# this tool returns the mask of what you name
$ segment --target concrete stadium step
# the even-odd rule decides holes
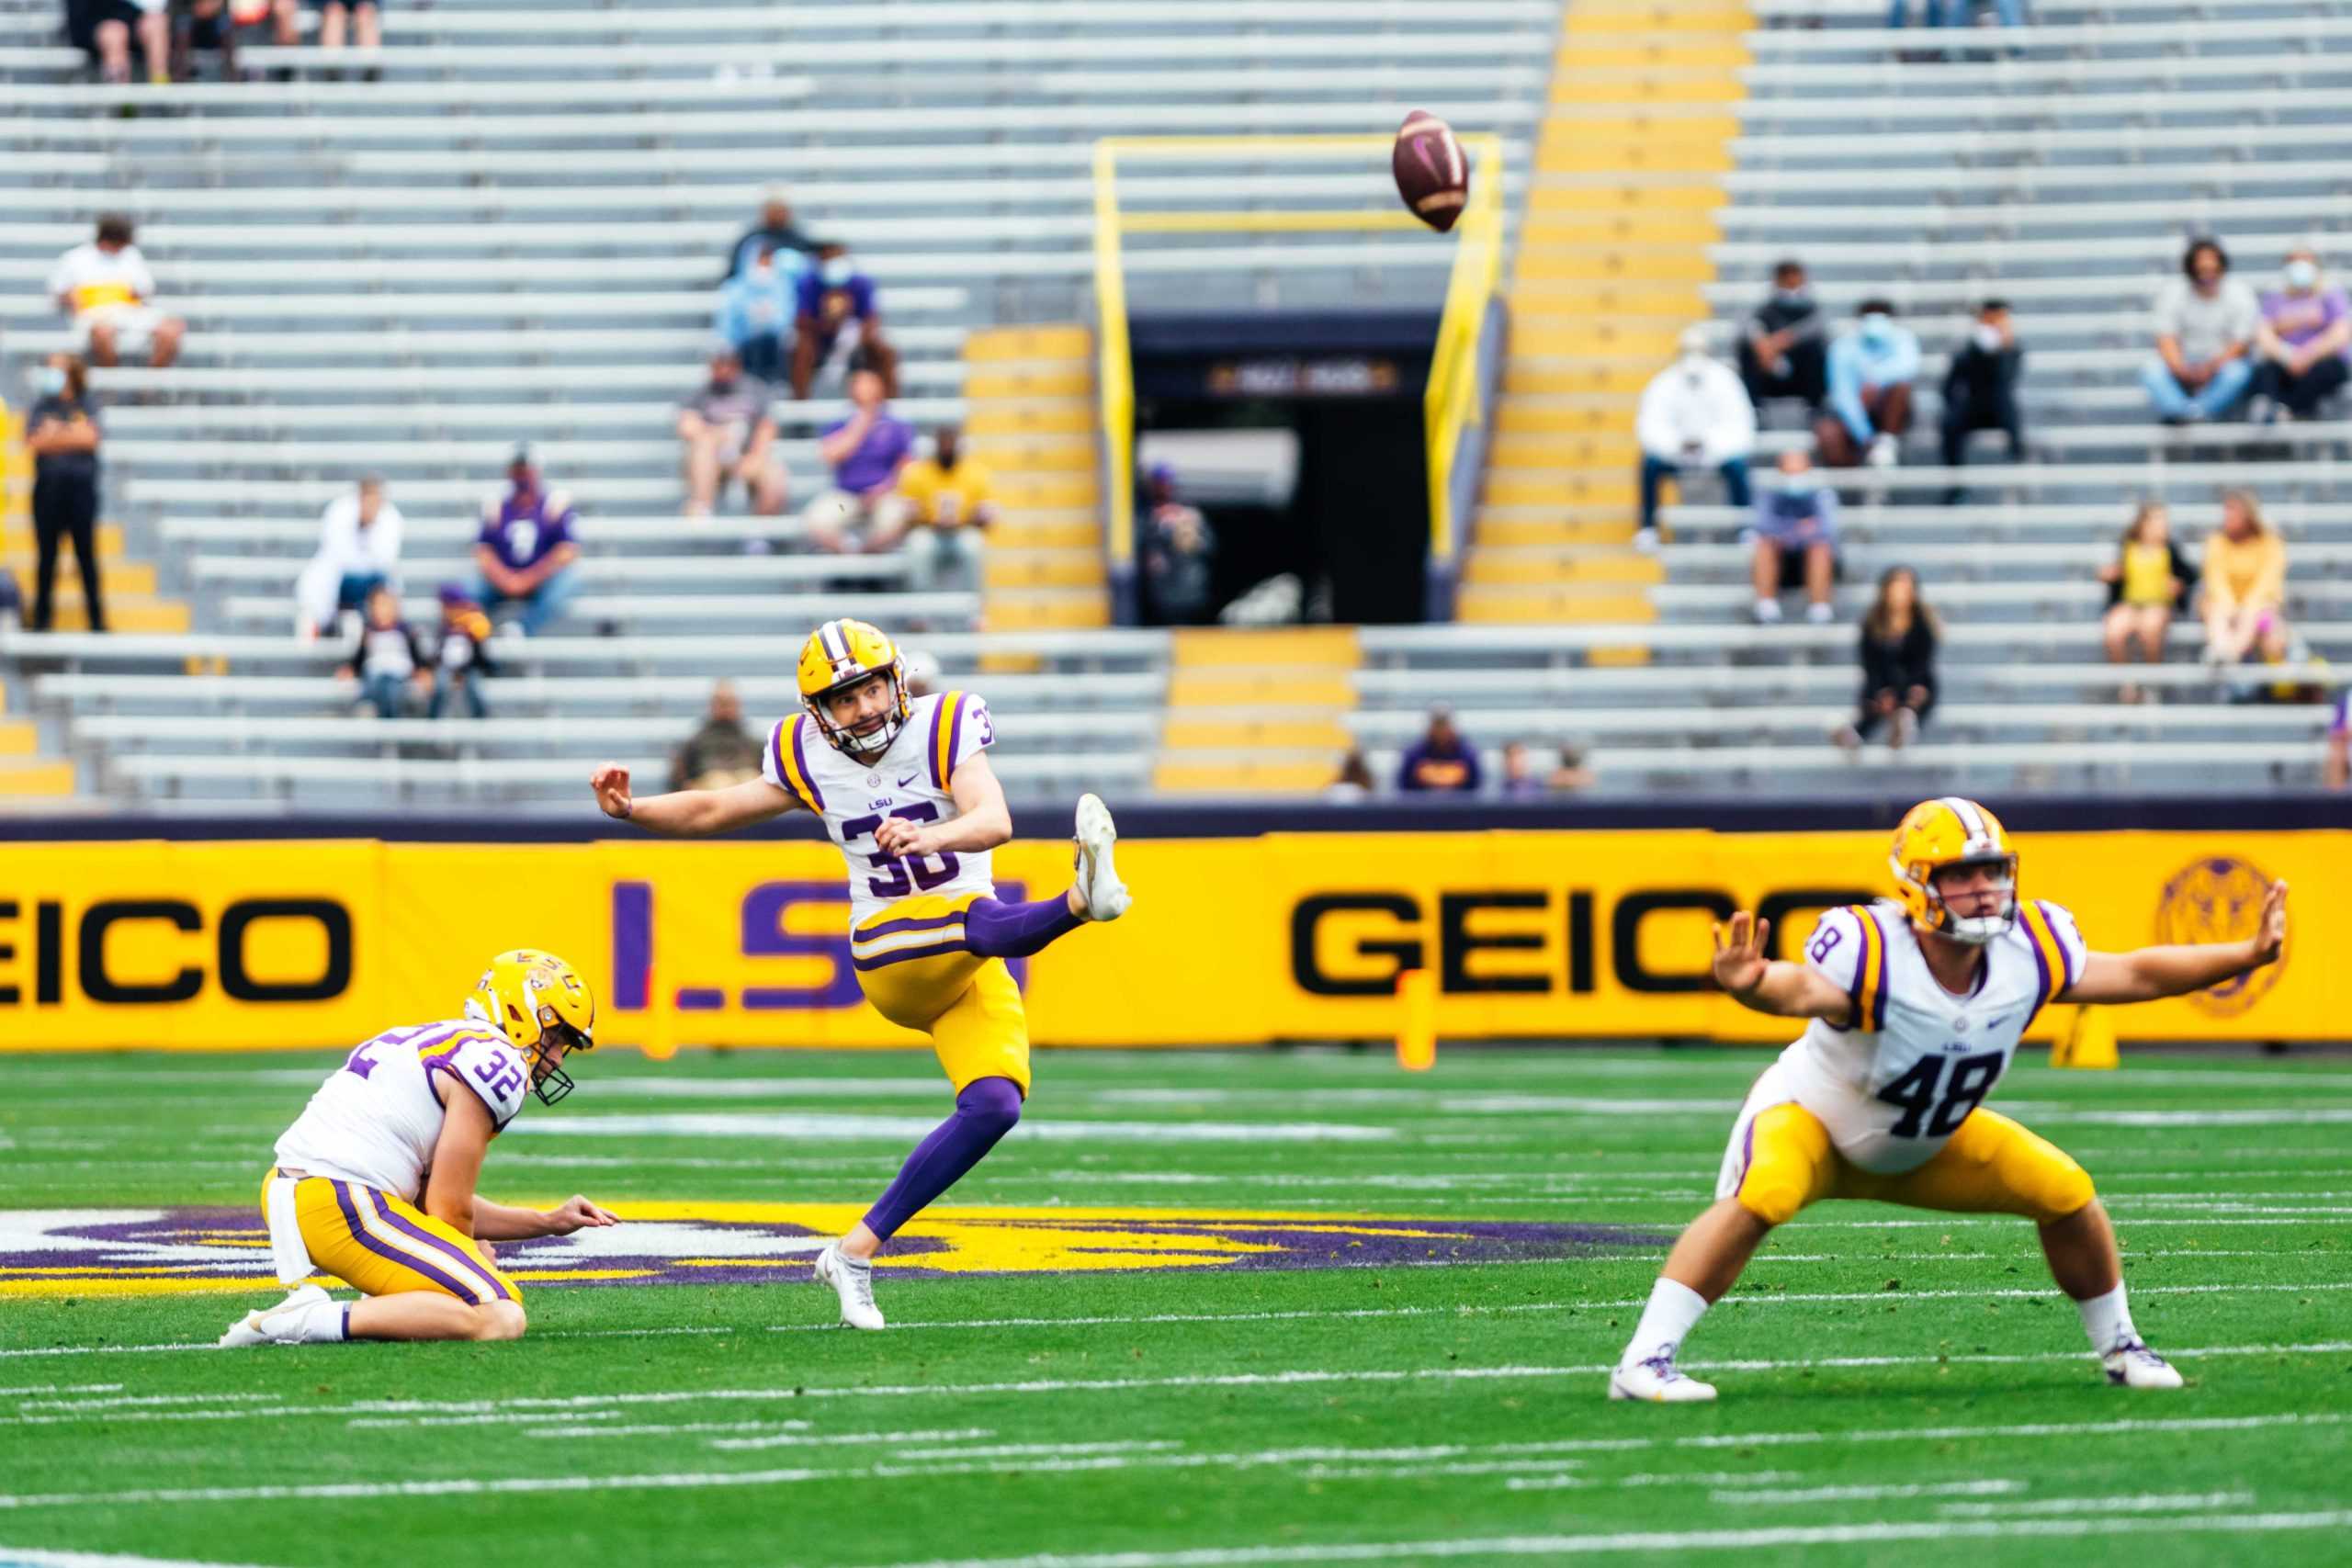
[[[1299,794],[1321,789],[1332,781],[1348,737],[1341,721],[1353,698],[1348,677],[1362,662],[1359,641],[1352,627],[1254,630],[1226,628],[1181,630],[1173,634],[1166,719],[1151,783],[1161,793]]]

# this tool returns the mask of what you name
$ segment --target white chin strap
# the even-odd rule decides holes
[[[2009,914],[1980,917],[1959,917],[1947,910],[1944,934],[1956,941],[1972,945],[1984,945],[2006,934],[2015,924],[2016,919],[2013,908]]]

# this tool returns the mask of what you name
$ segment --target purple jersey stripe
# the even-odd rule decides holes
[[[854,968],[860,971],[868,971],[901,963],[970,952],[968,942],[960,940],[897,952],[871,958],[853,956]]]
[[[775,777],[788,791],[797,795],[784,762],[783,738],[786,728],[795,722],[791,716],[778,721],[772,733],[771,739],[772,767]]]
[[[365,1250],[429,1279],[460,1300],[476,1301],[480,1295],[477,1288],[446,1273],[427,1260],[416,1258],[378,1241],[368,1230],[351,1197],[356,1184],[340,1181],[330,1182],[351,1235]]]
[[[945,754],[941,760],[942,789],[949,789],[952,784],[952,774],[960,744],[960,739],[965,705],[962,693],[956,693],[952,695],[953,710],[950,719]]]
[[[797,721],[792,726],[793,758],[797,771],[806,788],[811,809],[820,812],[824,809],[823,798],[807,761],[804,737],[806,726]]]
[[[447,1240],[411,1222],[386,1204],[381,1196],[371,1190],[362,1189],[377,1213],[390,1227],[450,1258],[452,1263],[487,1286],[497,1299],[513,1300],[513,1293],[497,1276],[467,1249]]]
[[[1852,1019],[1859,1023],[1862,1019],[1865,999],[1863,993],[1868,972],[1870,947],[1867,930],[1860,932],[1862,940],[1855,959],[1854,979],[1848,989]],[[1870,918],[1860,907],[1849,907],[1860,925],[1866,923]]]
[[[964,910],[957,910],[935,917],[910,918],[885,921],[879,924],[856,930],[853,933],[853,942],[863,942],[887,935],[903,931],[934,930],[962,922],[967,918]]]
[[[2037,900],[2036,907],[2041,915],[2043,923],[2050,933],[2052,946],[2059,955],[2064,977],[2060,989],[2070,988],[2076,979],[2074,960],[2047,904]]]
[[[942,724],[936,721],[941,716],[934,714],[933,722],[927,726],[926,750],[930,774],[934,786],[944,791],[946,787],[945,761],[942,754]],[[952,694],[943,701],[954,701]]]
[[[502,1119],[498,1106],[484,1094],[479,1085],[471,1081],[446,1059],[436,1057],[424,1063],[428,1086],[435,1076],[447,1076],[481,1100],[492,1117],[494,1130],[503,1130],[512,1116]]]
[[[1883,1031],[1891,986],[1890,981],[1893,957],[1892,947],[1873,911],[1866,908],[1862,912],[1873,929],[1872,932],[1876,937],[1880,958],[1871,1008],[1871,1028],[1873,1032]]]

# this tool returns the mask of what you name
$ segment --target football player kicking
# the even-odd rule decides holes
[[[1032,1078],[1023,1000],[1004,959],[1032,955],[1083,923],[1119,919],[1131,900],[1113,864],[1113,818],[1097,795],[1082,795],[1076,808],[1075,882],[1067,894],[1032,903],[996,898],[989,852],[1012,836],[1004,794],[983,752],[995,739],[987,706],[976,694],[956,692],[910,698],[901,657],[883,632],[859,620],[832,620],[807,638],[797,664],[802,712],[781,720],[768,736],[762,778],[718,789],[632,798],[627,769],[605,763],[591,779],[602,810],[660,834],[702,836],[764,820],[800,807],[817,814],[847,863],[852,909],[852,964],[865,998],[891,1022],[928,1033],[956,1093],[956,1111],[923,1140],[864,1219],[816,1258],[814,1277],[837,1293],[842,1323],[865,1330],[886,1326],[873,1298],[871,1260],[890,1235],[963,1177],[1017,1123]]]
[[[562,1235],[616,1223],[616,1216],[580,1196],[545,1213],[492,1203],[475,1192],[489,1142],[522,1110],[526,1084],[545,1104],[560,1100],[574,1085],[560,1065],[569,1053],[592,1048],[594,1004],[586,984],[568,963],[543,952],[518,949],[494,957],[456,1021],[389,1030],[360,1045],[336,1068],[276,1145],[276,1166],[262,1186],[262,1206],[280,1280],[292,1292],[277,1305],[247,1314],[223,1335],[221,1347],[357,1339],[516,1339],[526,1327],[518,1289],[498,1268],[487,1240]],[[362,1300],[345,1304],[307,1281],[315,1271],[335,1276],[362,1292]]]
[[[1676,1371],[1677,1350],[1708,1307],[1730,1288],[1769,1232],[1820,1199],[1861,1199],[1968,1213],[2007,1213],[2033,1219],[2053,1279],[2073,1301],[2110,1382],[2135,1388],[2179,1388],[2180,1374],[2142,1343],[2128,1309],[2115,1236],[2087,1174],[2068,1156],[2011,1120],[1983,1108],[2034,1015],[2047,1003],[2124,1004],[2193,992],[2277,960],[2286,937],[2285,883],[2270,886],[2256,935],[2236,942],[2143,948],[2124,954],[2089,952],[2065,908],[2017,897],[2018,855],[1993,814],[1967,800],[1950,796],[1915,806],[1896,829],[1890,859],[1899,903],[1831,909],[1817,921],[1803,964],[1766,958],[1767,924],[1742,911],[1715,934],[1714,977],[1724,992],[1757,1011],[1812,1021],[1751,1089],[1731,1134],[1713,1203],[1678,1239],[1608,1388],[1611,1399],[1712,1401],[1717,1391]]]

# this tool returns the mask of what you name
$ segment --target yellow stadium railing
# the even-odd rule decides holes
[[[1095,143],[1093,261],[1097,315],[1098,392],[1103,437],[1108,557],[1114,584],[1132,583],[1135,554],[1135,400],[1123,244],[1125,234],[1233,232],[1293,233],[1424,231],[1421,223],[1402,209],[1130,211],[1122,208],[1118,182],[1122,161],[1161,160],[1292,163],[1386,159],[1394,141],[1380,135],[1315,136],[1113,137]],[[1456,246],[1424,399],[1432,567],[1448,581],[1462,538],[1457,468],[1464,430],[1484,421],[1479,347],[1501,273],[1504,156],[1500,138],[1482,133],[1460,139],[1475,163],[1470,200],[1452,233]]]

